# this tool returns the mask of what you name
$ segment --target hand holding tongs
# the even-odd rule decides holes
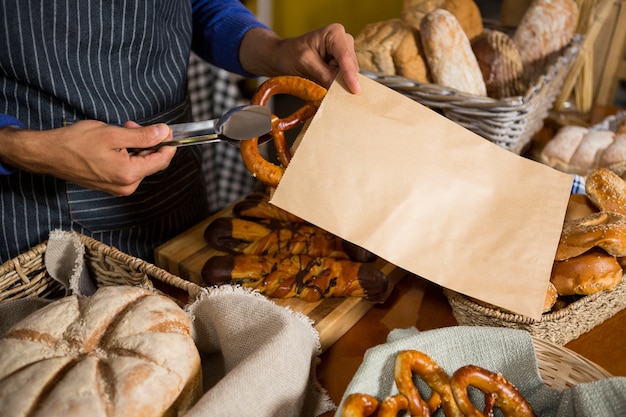
[[[173,140],[162,142],[154,146],[146,148],[130,148],[126,150],[130,153],[137,153],[157,149],[163,146],[172,146],[176,147],[225,141],[232,144],[238,145],[239,141],[255,138],[259,138],[259,145],[272,138],[268,133],[272,130],[272,114],[269,107],[258,105],[244,105],[231,109],[219,118],[211,120],[170,125],[173,132]]]

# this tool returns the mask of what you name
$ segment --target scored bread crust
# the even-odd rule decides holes
[[[142,417],[178,415],[190,408],[201,394],[201,370],[199,353],[190,334],[190,321],[184,311],[170,299],[136,287],[124,286],[101,287],[92,297],[69,296],[55,302],[31,314],[11,328],[0,342],[0,399],[4,415],[15,417],[61,416],[68,417],[88,416],[93,417]]]

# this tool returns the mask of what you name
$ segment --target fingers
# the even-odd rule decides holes
[[[327,33],[325,37],[325,47],[327,50],[327,54],[330,58],[326,63],[332,68],[338,67],[340,72],[349,90],[353,93],[358,94],[361,89],[358,77],[359,67],[358,62],[354,48],[354,40],[353,36],[346,32],[343,26],[335,23],[326,27]]]

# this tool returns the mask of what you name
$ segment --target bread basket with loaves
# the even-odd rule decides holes
[[[354,39],[362,74],[371,78],[436,111],[488,140],[517,154],[524,152],[535,134],[541,129],[579,55],[586,35],[574,32],[580,15],[575,0],[559,0],[563,5],[553,5],[544,0],[535,0],[517,28],[505,28],[483,20],[478,8],[473,0],[405,0],[400,18],[368,24]],[[551,21],[552,34],[533,37],[527,34],[537,32],[535,25]],[[447,11],[459,22],[451,21]]]
[[[626,308],[626,281],[624,277],[626,250],[626,181],[609,169],[599,167],[587,176],[585,184],[585,194],[574,194],[570,196],[559,241],[556,249],[544,306],[544,312],[539,321],[507,311],[446,289],[445,292],[455,317],[460,324],[496,326],[523,329],[540,338],[562,345],[587,332]]]

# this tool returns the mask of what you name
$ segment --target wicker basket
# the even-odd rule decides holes
[[[579,384],[592,382],[613,377],[609,372],[578,354],[564,347],[548,342],[537,337],[532,337],[533,343],[537,360],[538,369],[542,379],[545,384],[550,387],[561,391]]]
[[[544,314],[540,321],[528,317],[507,312],[476,303],[468,297],[447,289],[443,290],[452,308],[453,314],[459,324],[464,325],[470,325],[504,327],[521,329],[529,331],[532,335],[559,345],[563,345],[596,327],[622,310],[626,308],[626,279],[613,291],[593,294],[584,297],[555,312]]]
[[[199,295],[201,287],[183,279],[138,258],[133,257],[84,235],[78,234],[85,248],[85,262],[91,275],[96,281],[98,286],[115,285],[128,285],[137,286],[161,293],[160,288],[173,289],[166,294],[179,293],[189,299],[193,299]],[[65,291],[61,284],[50,277],[46,270],[44,262],[44,256],[47,246],[47,242],[43,242],[18,256],[0,265],[0,302],[5,300],[37,297],[55,299],[63,296]]]
[[[583,35],[575,35],[572,41],[546,69],[545,74],[539,77],[534,85],[530,87],[525,95],[500,99],[472,95],[434,84],[427,84],[399,76],[389,76],[363,71],[363,75],[383,84],[426,106],[440,111],[449,119],[502,147],[518,154],[523,152],[535,134],[542,128],[544,120],[548,115],[579,52],[583,39]]]

